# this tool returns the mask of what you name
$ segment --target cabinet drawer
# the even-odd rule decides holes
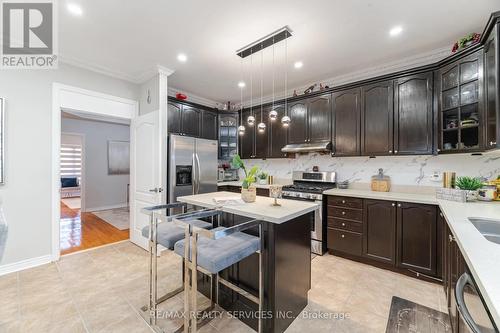
[[[345,219],[353,220],[357,221],[362,222],[363,215],[363,211],[359,209],[354,209],[338,207],[333,207],[329,206],[328,209],[328,217],[337,217]]]
[[[329,228],[327,235],[327,248],[338,251],[357,256],[361,256],[362,252],[362,235],[358,233],[336,229]]]
[[[363,206],[362,199],[360,198],[343,197],[335,196],[329,196],[328,199],[328,205],[333,206],[343,207],[350,208],[361,209]]]
[[[339,229],[361,233],[363,232],[363,225],[361,222],[357,222],[349,220],[342,219],[329,217],[328,220],[328,227],[333,228]]]

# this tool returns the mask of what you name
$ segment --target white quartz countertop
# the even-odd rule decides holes
[[[468,219],[468,217],[477,217],[500,220],[500,203],[496,202],[476,202],[464,203],[442,200],[437,201],[445,218],[452,232],[479,289],[497,326],[500,327],[500,245],[487,240],[483,236]]]
[[[257,196],[255,202],[236,205],[230,205],[222,206],[221,210],[225,212],[238,215],[262,220],[273,223],[280,224],[318,209],[319,205],[312,202],[282,199],[278,199],[278,203],[282,206],[270,206],[275,200],[269,197]],[[208,208],[217,208],[213,198],[229,197],[241,198],[240,194],[222,191],[217,192],[178,197],[177,200],[183,202],[193,205]]]
[[[227,182],[222,181],[217,183],[218,186],[232,186],[241,187],[242,185],[242,181],[225,181]],[[251,185],[257,188],[268,189],[269,189],[271,185],[267,184],[262,184],[254,183]],[[294,183],[290,180],[289,182],[283,182],[272,184],[273,185],[281,185],[281,186],[293,184],[291,183]]]
[[[413,193],[389,192],[379,192],[367,190],[349,189],[331,189],[323,192],[323,194],[328,195],[342,196],[363,198],[368,199],[372,199],[387,200],[408,202],[415,203],[428,204],[432,204],[437,205],[437,200],[435,194]]]
[[[468,217],[476,217],[500,220],[500,202],[473,202],[463,203],[437,199],[434,194],[390,192],[380,192],[358,189],[333,189],[322,192],[326,195],[331,195],[372,199],[400,201],[407,202],[438,205],[446,220],[452,232],[479,289],[497,326],[500,327],[500,245],[487,240],[483,236],[468,219]]]

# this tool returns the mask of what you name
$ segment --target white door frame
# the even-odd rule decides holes
[[[52,184],[51,196],[52,240],[52,260],[57,261],[60,257],[60,161],[61,133],[61,108],[65,108],[77,110],[84,113],[108,116],[116,118],[133,119],[138,115],[139,109],[138,101],[115,96],[98,92],[58,83],[53,83],[52,90],[52,170],[51,180]]]
[[[85,143],[86,135],[82,133],[69,132],[65,132],[61,131],[61,135],[79,136],[81,139],[81,171],[80,192],[80,199],[81,203],[80,204],[81,208],[80,209],[82,213],[85,212],[85,171],[86,173],[85,166]]]

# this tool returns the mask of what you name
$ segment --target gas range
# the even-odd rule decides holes
[[[293,185],[288,185],[283,187],[283,197],[291,199],[295,198],[305,200],[318,201],[322,200],[322,195],[323,191],[336,187],[336,177],[335,172],[313,172],[293,171]]]
[[[311,232],[311,251],[316,254],[321,255],[326,251],[326,220],[323,216],[323,207],[322,203],[323,195],[322,196],[323,191],[336,187],[336,176],[335,172],[312,172],[294,171],[292,177],[293,181],[293,185],[284,186],[282,189],[282,197],[287,199],[296,200],[314,201],[319,204],[320,208],[315,211],[314,221]]]

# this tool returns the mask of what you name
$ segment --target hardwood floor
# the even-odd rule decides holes
[[[129,230],[120,230],[91,213],[81,213],[80,209],[71,209],[61,201],[60,241],[60,245],[61,255],[79,251],[116,242],[129,239]]]

